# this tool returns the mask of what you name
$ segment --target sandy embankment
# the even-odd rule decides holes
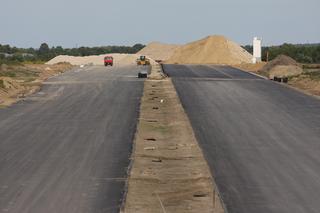
[[[32,64],[9,66],[0,66],[0,106],[8,106],[16,102],[20,99],[28,95],[33,93],[39,89],[43,81],[44,81],[50,77],[64,72],[71,69],[73,66],[67,63],[61,63],[53,65],[36,64]]]

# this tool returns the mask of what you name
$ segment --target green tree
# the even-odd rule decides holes
[[[145,47],[145,45],[138,43],[139,44],[135,44],[132,48],[135,54],[136,53],[138,52]]]
[[[50,53],[50,49],[48,44],[46,43],[42,43],[40,46],[39,50],[38,51],[38,56],[40,60],[44,60],[45,61],[49,59]]]

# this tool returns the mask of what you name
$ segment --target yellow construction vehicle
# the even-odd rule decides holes
[[[147,57],[146,59],[146,56],[139,56],[141,57],[137,59],[137,65],[141,65],[145,66],[146,65],[150,65],[150,61]]]

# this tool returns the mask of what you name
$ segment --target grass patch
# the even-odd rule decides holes
[[[303,69],[320,69],[320,64],[303,64],[302,67],[303,65]]]
[[[2,71],[4,72],[0,72],[0,76],[5,77],[9,77],[13,78],[16,77],[16,73],[13,71]]]
[[[1,78],[0,81],[0,88],[4,88],[3,89],[5,88],[4,82]]]
[[[314,71],[316,72],[311,72],[303,73],[306,75],[311,79],[313,80],[317,80],[318,81],[319,80],[320,82],[320,71]]]
[[[0,76],[4,77],[19,78],[35,78],[39,76],[39,72],[37,71],[24,69],[18,68],[20,69],[13,69],[4,71],[0,71]]]
[[[37,79],[34,77],[28,77],[24,79],[24,82],[27,83],[35,81]]]
[[[289,81],[296,80],[309,79],[315,81],[320,81],[320,70],[312,71],[308,70],[304,70],[304,72],[303,73],[299,75],[291,76],[289,77]]]
[[[34,64],[45,64],[46,62],[47,61],[40,60],[36,60],[34,61],[24,61],[23,64],[31,65]]]

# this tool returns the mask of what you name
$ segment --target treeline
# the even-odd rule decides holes
[[[68,48],[64,48],[60,46],[52,47],[50,48],[48,44],[44,43],[37,49],[33,48],[22,48],[12,47],[9,45],[0,45],[0,64],[6,63],[7,64],[12,64],[25,62],[38,63],[45,62],[59,55],[84,56],[105,54],[116,53],[136,53],[146,46],[142,44],[136,44],[132,46],[113,46],[91,47]]]
[[[7,64],[12,64],[25,62],[38,63],[42,63],[47,61],[59,55],[84,56],[105,54],[114,53],[137,53],[146,46],[142,44],[136,44],[132,46],[113,46],[91,47],[68,48],[64,48],[60,46],[52,47],[50,48],[48,44],[44,43],[37,49],[33,48],[22,48],[12,47],[9,45],[0,45],[0,64],[6,63]],[[262,60],[264,61],[271,60],[282,54],[289,56],[297,61],[301,63],[320,63],[320,44],[297,44],[285,44],[278,46],[262,47]],[[253,47],[249,45],[243,47],[249,52],[253,54]]]
[[[278,46],[263,47],[262,50],[262,60],[264,61],[271,60],[282,54],[286,55],[294,59],[298,62],[303,63],[320,63],[320,44],[289,44],[285,43],[285,44]],[[248,45],[244,47],[248,52],[253,53],[253,47],[249,45]]]

